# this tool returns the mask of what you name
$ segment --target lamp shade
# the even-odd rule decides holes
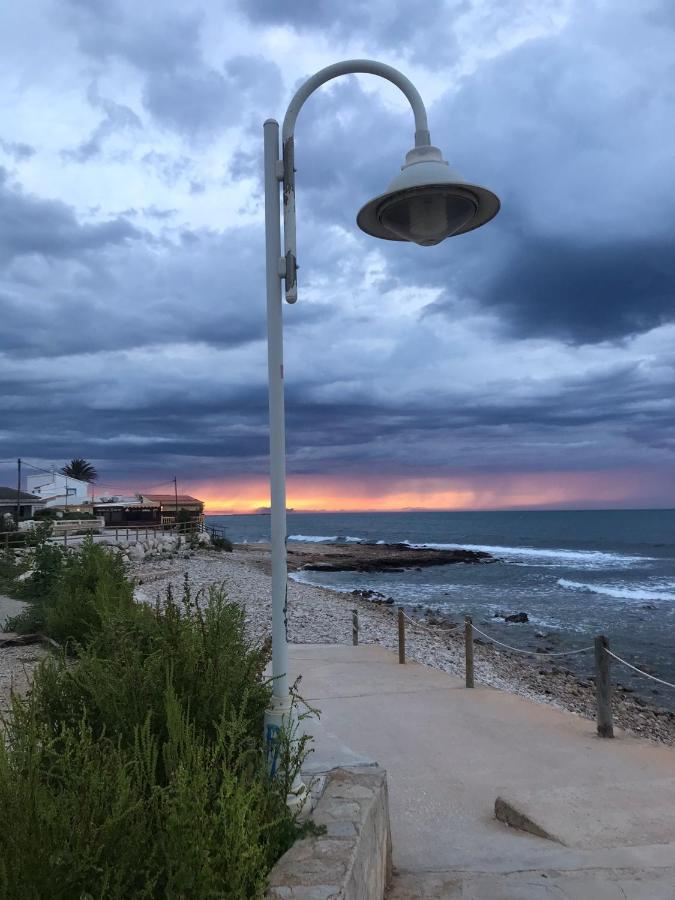
[[[491,220],[499,212],[500,202],[497,196],[487,189],[469,184],[449,167],[437,147],[425,146],[413,149],[406,155],[406,162],[385,193],[366,203],[357,215],[357,223],[363,231],[373,236],[389,240],[409,241],[425,246],[438,244],[445,238],[472,230]]]

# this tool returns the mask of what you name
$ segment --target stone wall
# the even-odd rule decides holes
[[[328,774],[325,789],[311,817],[317,825],[325,827],[325,833],[311,836],[298,841],[279,861],[271,872],[266,897],[270,900],[382,900],[391,875],[391,847],[386,772],[374,766],[345,769],[336,769]]]

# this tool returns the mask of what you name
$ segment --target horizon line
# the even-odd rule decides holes
[[[376,508],[360,509],[347,508],[331,509],[322,508],[310,509],[288,509],[287,513],[302,515],[321,514],[392,514],[415,513],[472,513],[529,512],[601,512],[658,511],[675,511],[675,506],[643,506],[589,507],[516,507],[484,508],[479,509],[471,508],[406,507],[398,509],[380,509]],[[270,512],[256,509],[228,510],[210,510],[204,509],[204,515],[236,515],[269,516]]]

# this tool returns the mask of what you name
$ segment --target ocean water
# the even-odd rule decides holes
[[[354,541],[407,542],[413,546],[486,550],[499,560],[491,565],[456,564],[394,573],[296,573],[293,578],[343,591],[372,588],[394,598],[397,604],[427,609],[458,619],[469,613],[479,628],[518,648],[563,650],[587,645],[595,634],[606,634],[613,650],[633,664],[675,683],[675,510],[614,510],[600,511],[347,513],[288,514],[288,540],[311,542]],[[225,527],[232,541],[269,541],[269,517],[265,515],[208,517],[208,521]],[[660,705],[675,709],[675,691],[640,677],[616,664],[613,673],[617,679]],[[592,670],[592,653],[560,659],[560,664],[583,674]],[[494,618],[495,612],[522,612],[529,614],[528,624],[506,624]]]

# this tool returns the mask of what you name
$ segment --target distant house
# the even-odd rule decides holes
[[[161,512],[161,524],[173,524],[176,520],[177,512],[182,520],[199,521],[203,515],[204,503],[197,499],[188,495],[167,493],[169,494],[150,494],[142,495],[143,500],[155,502],[159,504]]]
[[[103,496],[96,499],[93,503],[93,509],[94,515],[103,517],[106,526],[119,527],[140,527],[157,525],[161,524],[161,509],[160,504],[139,495],[132,496]]]
[[[45,507],[45,502],[42,498],[31,493],[21,491],[18,495],[19,505],[19,520],[25,520],[33,518],[36,511]],[[0,530],[2,530],[4,516],[10,516],[15,519],[17,504],[17,489],[13,488],[0,486]]]
[[[88,502],[89,484],[58,472],[31,474],[26,477],[26,485],[29,492],[38,497],[44,499],[46,507],[50,508],[59,507],[80,506]]]

